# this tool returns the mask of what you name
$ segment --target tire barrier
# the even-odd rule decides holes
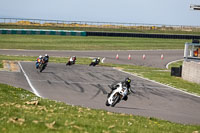
[[[59,30],[45,30],[29,29],[0,29],[0,34],[17,34],[32,35],[57,35],[72,36],[86,36],[86,32],[84,31],[75,31]]]
[[[103,32],[86,32],[87,36],[103,36],[118,37],[134,37],[149,38],[159,38],[174,39],[200,39],[200,36],[196,35],[179,35],[175,34],[177,35],[172,34],[174,35],[170,34],[153,34],[137,33],[119,33]]]

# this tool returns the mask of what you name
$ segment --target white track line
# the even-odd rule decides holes
[[[185,59],[180,59],[178,60],[172,61],[167,64],[166,67],[168,70],[169,65],[175,62],[181,61]]]
[[[24,75],[25,76],[28,83],[32,90],[36,96],[41,97],[40,95],[34,87],[31,82],[29,78],[22,67],[20,62],[18,62],[19,65]]]
[[[163,86],[170,88],[183,93],[194,96],[200,98],[200,96],[196,94],[190,93],[176,88],[163,84],[156,81],[152,80],[139,76],[132,73],[127,72],[119,69],[113,68],[114,69],[127,74],[140,78],[146,80],[150,81],[154,83],[156,83]]]

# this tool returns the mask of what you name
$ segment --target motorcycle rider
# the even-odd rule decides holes
[[[44,58],[47,63],[49,61],[49,57],[48,54],[45,54]]]
[[[91,63],[90,66],[93,65],[94,66],[99,64],[100,62],[100,57],[96,58],[94,58]]]
[[[46,55],[42,58],[42,62],[45,66],[46,68],[49,60],[49,58],[48,54],[44,54]]]
[[[75,64],[76,58],[76,56],[72,56],[72,58],[71,56],[69,60],[66,64],[66,65],[70,65]]]
[[[126,79],[125,77],[125,80],[121,82],[118,82],[122,84],[122,86],[125,86],[128,90],[128,94],[122,99],[126,101],[128,98],[129,93],[130,95],[130,86],[131,88],[130,82],[131,84],[131,79],[127,77]],[[112,94],[112,92],[116,89],[118,88],[116,87],[119,87],[118,83],[115,83],[110,86],[109,86],[111,89],[111,91],[108,95],[109,98],[110,94]]]
[[[49,62],[49,58],[48,54],[45,54],[44,58],[41,54],[36,60],[36,64],[34,65],[36,65],[36,69],[40,68],[39,67],[39,65],[43,60],[43,63],[45,63],[47,67],[48,60]]]
[[[36,69],[40,68],[39,67],[39,64],[41,61],[43,57],[42,56],[41,54],[36,60],[36,64],[34,65],[36,65]]]
[[[75,61],[76,60],[76,56],[72,56],[72,60]]]
[[[47,65],[48,61],[49,61],[49,57],[48,54],[45,54],[44,58],[43,59],[45,64]]]
[[[97,63],[98,61],[98,65],[100,61],[100,57],[98,57],[96,61]]]

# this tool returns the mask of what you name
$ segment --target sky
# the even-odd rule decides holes
[[[17,18],[40,19],[60,20],[71,21],[86,21],[109,22],[136,23],[154,24],[171,25],[183,25],[200,26],[200,11],[195,11],[190,8],[190,4],[200,4],[200,0],[97,0],[38,0],[0,0],[0,18],[8,17],[11,18]]]

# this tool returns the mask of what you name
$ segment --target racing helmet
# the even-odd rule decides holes
[[[72,56],[72,59],[75,60],[76,60],[76,56]]]
[[[49,54],[45,54],[45,57],[49,56],[47,55]]]
[[[126,78],[125,81],[126,84],[130,84],[131,83],[131,79],[130,78]]]
[[[40,55],[39,58],[42,58],[42,55]]]

